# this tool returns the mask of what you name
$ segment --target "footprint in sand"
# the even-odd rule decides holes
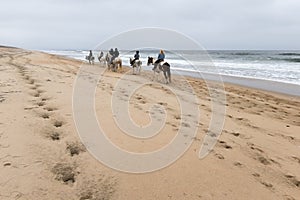
[[[215,154],[215,155],[217,158],[222,160],[225,159],[223,155],[218,153]]]
[[[45,104],[45,102],[40,101],[42,102],[37,102],[36,104],[41,107],[42,106],[46,105]]]
[[[10,167],[12,165],[11,162],[4,162],[3,165],[5,167]]]
[[[40,97],[40,93],[37,92],[35,93],[30,94],[34,97]]]
[[[54,165],[51,171],[55,175],[55,179],[64,183],[69,184],[75,183],[76,179],[76,174],[77,176],[78,172],[76,172],[76,167],[74,165],[67,163],[58,163]]]
[[[236,137],[239,137],[240,135],[240,133],[238,132],[231,132],[229,133]]]
[[[51,112],[57,110],[57,108],[55,107],[50,106],[43,108],[49,112]]]
[[[233,163],[235,167],[236,166],[239,167],[243,167],[244,165],[238,161],[237,161]]]
[[[45,91],[41,89],[37,89],[37,92],[40,94],[45,93]]]
[[[226,149],[232,149],[232,146],[228,145],[226,142],[221,140],[222,141],[218,141],[219,146],[220,146]]]
[[[264,181],[260,181],[260,183],[266,187],[271,189],[272,187],[273,189],[273,185],[270,183]]]
[[[5,97],[2,95],[0,95],[0,103],[4,102],[5,101]]]
[[[294,175],[290,174],[285,174],[285,176],[290,182],[291,183],[295,186],[298,187],[300,187],[300,182]]]
[[[29,79],[28,84],[34,85],[33,84],[36,82],[32,79]]]
[[[261,155],[258,155],[256,159],[261,163],[265,165],[270,165],[271,163],[268,159]]]
[[[47,138],[51,139],[53,141],[57,141],[61,139],[61,135],[62,135],[60,131],[56,130],[52,129],[54,128],[47,127],[49,128],[45,128],[43,131],[43,135]]]
[[[45,97],[41,98],[41,101],[45,101],[43,102],[50,100],[52,98],[48,97]]]
[[[37,88],[37,86],[35,85],[28,88],[31,88],[29,89],[36,90]]]
[[[27,80],[31,79],[30,78],[30,76],[26,75],[24,75],[24,79]]]
[[[86,152],[86,149],[84,145],[83,144],[76,141],[77,142],[67,142],[66,146],[66,150],[71,156],[78,155],[82,152]]]
[[[253,150],[257,151],[261,153],[264,153],[264,151],[260,148],[254,144],[249,142],[248,141],[247,146],[249,146],[251,150]]]
[[[291,158],[296,161],[300,164],[300,158],[296,157],[297,156],[292,156]]]
[[[56,119],[53,123],[53,127],[54,125],[57,129],[58,128],[63,126],[63,121],[57,120]]]
[[[44,119],[49,119],[50,117],[48,113],[41,113],[40,116],[41,117]]]

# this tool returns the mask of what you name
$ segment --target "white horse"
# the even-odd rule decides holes
[[[111,62],[112,55],[109,53],[107,53],[105,58],[108,66],[108,70],[111,70],[115,72],[122,69],[122,59],[118,57],[117,57]]]
[[[85,59],[89,61],[89,64],[94,64],[95,57],[93,56],[86,56]]]
[[[153,68],[154,73],[154,77],[153,80],[158,79],[157,75],[161,74],[159,73],[162,72],[163,72],[164,77],[166,82],[166,84],[171,83],[171,75],[170,64],[166,62],[165,61],[162,65],[161,63],[161,62],[157,64],[156,67]],[[151,65],[149,64],[155,65],[153,57],[148,57],[147,66]]]
[[[102,64],[106,66],[106,59],[102,51],[101,51],[98,56],[98,60],[100,64]]]
[[[100,64],[101,66],[101,64],[105,66],[106,66],[107,63],[106,60],[105,56],[99,57],[101,56],[98,56],[98,60]]]
[[[143,61],[137,60],[136,59],[132,65],[133,74],[140,74],[141,70],[142,62]],[[130,58],[130,64],[132,62],[132,58]]]

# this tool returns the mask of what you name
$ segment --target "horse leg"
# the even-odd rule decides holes
[[[153,74],[153,81],[155,81],[156,73],[154,69]]]
[[[163,74],[167,85],[168,81],[166,71],[163,71]]]
[[[169,83],[171,83],[171,72],[169,68],[167,72],[168,74]]]

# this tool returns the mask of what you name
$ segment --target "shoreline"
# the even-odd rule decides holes
[[[246,77],[242,77],[227,75],[221,75],[209,73],[201,72],[199,72],[202,77],[196,76],[197,72],[193,72],[180,70],[173,70],[173,72],[176,72],[176,75],[192,77],[193,78],[198,78],[203,80],[206,79],[210,81],[218,81],[219,83],[220,78],[218,77],[222,77],[221,78],[224,83],[231,84],[239,86],[242,86],[247,88],[258,89],[268,92],[272,92],[280,94],[284,94],[297,97],[300,97],[300,85],[295,84],[291,83],[277,81]],[[68,56],[49,53],[47,53],[52,55],[61,56],[65,58],[73,59],[80,62],[86,63],[86,61],[74,58]],[[144,69],[149,67],[142,65],[142,70],[150,71],[151,73],[151,69]],[[95,65],[99,65],[99,62],[95,62]],[[124,65],[127,67],[131,68],[132,67]],[[41,51],[41,52],[46,53],[48,52]],[[202,78],[204,74],[205,78]]]
[[[217,77],[221,77],[222,81],[227,84],[231,84],[233,85],[240,86],[253,89],[256,89],[268,92],[272,92],[291,96],[300,97],[300,85],[289,83],[267,80],[253,78],[241,77],[226,75],[218,75],[207,73],[199,73],[205,75],[205,79],[209,81],[218,81],[219,83],[219,78]],[[203,76],[200,78],[195,76],[193,72],[185,72],[184,71],[183,76],[187,76],[204,80]]]

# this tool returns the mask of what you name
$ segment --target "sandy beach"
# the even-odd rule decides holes
[[[72,199],[76,200],[93,199],[128,199],[132,200],[145,199],[179,199],[257,199],[272,200],[279,199],[293,200],[300,199],[300,97],[286,95],[225,83],[226,99],[226,115],[222,133],[214,149],[203,160],[198,158],[199,150],[209,126],[211,113],[211,100],[205,81],[185,76],[199,100],[200,121],[191,118],[191,122],[198,128],[196,136],[191,138],[193,145],[173,164],[160,170],[148,173],[136,174],[122,172],[111,169],[95,159],[82,143],[76,130],[72,106],[73,87],[79,68],[84,65],[93,68],[101,68],[98,62],[93,66],[65,57],[15,48],[0,47],[0,195],[0,199],[21,199]],[[140,153],[153,151],[166,145],[175,135],[180,125],[180,108],[174,94],[155,81],[132,95],[129,102],[129,109],[134,123],[144,126],[150,123],[149,108],[152,104],[158,104],[164,107],[167,114],[165,125],[159,134],[149,139],[137,139],[124,134],[116,124],[110,106],[115,84],[129,68],[125,68],[123,73],[106,71],[97,85],[95,100],[96,115],[108,137],[114,144],[128,151]],[[139,82],[151,82],[152,73],[143,71],[140,75],[128,75],[127,82],[134,85]],[[180,77],[173,77],[173,82],[167,86],[184,91],[186,87]],[[152,114],[160,117],[160,111],[154,109]],[[123,86],[124,94],[127,86]]]

